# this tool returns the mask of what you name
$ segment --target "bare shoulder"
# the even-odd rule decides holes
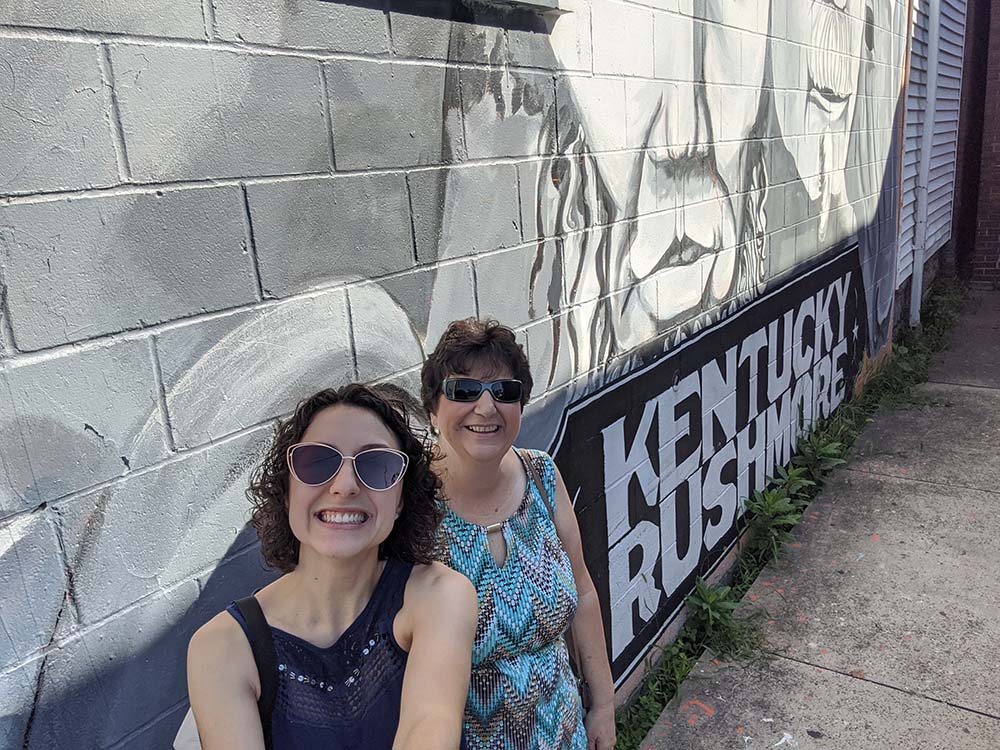
[[[250,646],[239,623],[227,612],[222,612],[199,629],[192,638],[189,646],[187,664],[188,694],[203,747],[210,748],[246,748],[250,750],[262,750],[264,746],[258,710],[256,704],[260,694],[260,683]]]
[[[434,562],[424,565],[415,565],[411,573],[406,592],[421,604],[425,604],[432,607],[447,601],[454,601],[461,604],[470,600],[476,602],[476,593],[472,584],[466,576],[439,562]]]
[[[404,604],[396,618],[394,628],[397,641],[405,651],[409,651],[418,633],[454,631],[464,633],[468,631],[469,639],[474,631],[478,612],[478,597],[470,579],[438,562],[425,565],[414,565],[404,592]]]
[[[191,648],[203,649],[233,644],[238,639],[246,640],[241,627],[228,612],[224,611],[216,615],[195,632],[191,640]]]
[[[219,679],[229,682],[236,678],[256,682],[255,678],[256,670],[250,645],[241,627],[229,613],[224,611],[215,616],[195,632],[190,641],[188,652],[188,664],[189,676],[202,677],[212,680]]]

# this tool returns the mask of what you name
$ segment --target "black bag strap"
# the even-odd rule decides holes
[[[542,498],[550,518],[555,521],[555,511],[553,499],[549,497],[530,452],[524,449],[518,448],[514,448],[525,467],[530,480],[535,486]]]
[[[270,627],[255,596],[250,596],[234,602],[247,626],[247,635],[259,676],[261,690],[258,705],[265,743],[265,750],[272,750],[271,719],[277,692],[277,659]]]

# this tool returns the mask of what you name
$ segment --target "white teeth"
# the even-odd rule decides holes
[[[490,433],[498,431],[500,427],[494,426],[488,426],[470,425],[466,427],[472,431],[478,433]]]
[[[321,521],[325,523],[346,524],[359,524],[367,520],[367,514],[360,512],[347,512],[323,511],[318,514]]]

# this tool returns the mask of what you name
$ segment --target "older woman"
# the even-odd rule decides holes
[[[422,400],[437,439],[438,469],[446,512],[442,527],[438,558],[470,578],[477,590],[480,608],[472,660],[472,674],[465,714],[465,734],[471,750],[503,750],[543,748],[609,750],[615,745],[614,695],[598,598],[583,558],[579,528],[566,488],[551,458],[543,452],[512,449],[532,385],[527,360],[511,329],[494,322],[471,319],[452,322],[422,368]],[[580,653],[580,669],[594,700],[584,721],[577,681],[572,672],[564,634],[569,628]]]
[[[293,416],[282,425],[252,484],[253,518],[265,560],[286,574],[211,620],[192,637],[188,660],[189,694],[202,746],[208,750],[223,748],[364,748],[368,750],[455,750],[459,745],[475,624],[476,596],[468,580],[430,558],[440,514],[436,493],[438,486],[423,445],[410,432],[402,406],[375,390],[357,384],[320,392],[300,403]]]

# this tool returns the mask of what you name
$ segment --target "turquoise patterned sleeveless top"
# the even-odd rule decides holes
[[[555,477],[552,459],[541,451],[523,451],[537,469],[548,498],[541,498],[528,473],[527,490],[519,508],[501,527],[507,548],[507,560],[499,567],[488,548],[486,528],[461,519],[445,505],[446,513],[441,528],[436,558],[468,577],[476,587],[480,609],[473,651],[470,690],[465,712],[465,733],[470,750],[586,750],[587,745],[579,696],[563,636],[577,608],[577,593],[569,559],[560,541],[549,509],[555,506]]]

